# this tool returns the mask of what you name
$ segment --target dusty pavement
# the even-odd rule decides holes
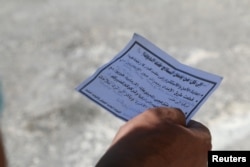
[[[4,134],[10,167],[53,167],[57,166],[66,167],[93,166],[108,146],[116,130],[124,123],[73,90],[78,84],[111,58],[127,44],[134,32],[141,34],[183,63],[223,76],[224,80],[219,88],[201,109],[195,118],[208,126],[213,134],[213,149],[241,149],[250,150],[249,136],[250,114],[250,71],[249,67],[250,55],[250,0],[208,0],[191,0],[187,1],[175,0],[139,0],[135,1],[103,0],[0,0],[0,74],[3,85],[5,98],[5,109],[1,119],[1,126]]]

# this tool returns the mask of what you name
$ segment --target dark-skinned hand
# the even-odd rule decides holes
[[[207,167],[207,153],[211,148],[211,136],[209,130],[205,126],[198,122],[191,120],[187,126],[184,114],[180,110],[173,108],[158,107],[156,108],[149,109],[136,117],[132,119],[122,126],[116,135],[110,147],[97,164],[96,167]]]

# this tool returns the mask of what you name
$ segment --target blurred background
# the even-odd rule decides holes
[[[224,77],[222,84],[202,107],[194,118],[208,126],[213,136],[213,150],[250,150],[250,86],[250,71],[249,67],[250,57],[250,0],[244,0],[153,0],[123,0],[18,0],[0,0],[0,76],[4,95],[5,105],[1,118],[1,126],[10,167],[68,167],[93,166],[107,148],[116,132],[123,122],[78,93],[73,89],[81,82],[94,72],[97,68],[110,60],[125,46],[135,32],[143,36],[183,63]]]

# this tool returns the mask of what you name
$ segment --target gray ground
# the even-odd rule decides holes
[[[85,79],[99,67],[110,59],[127,44],[134,32],[141,34],[183,63],[220,75],[224,77],[223,83],[194,118],[209,126],[213,135],[213,143],[214,149],[250,149],[249,139],[250,135],[250,102],[250,71],[249,67],[250,55],[250,0],[191,0],[187,1],[175,0],[138,0],[134,1],[106,0],[0,0],[0,74],[4,89],[6,106],[1,121],[10,167],[53,167],[57,166],[66,167],[93,166],[108,146],[116,130],[124,123],[73,90],[81,81]]]

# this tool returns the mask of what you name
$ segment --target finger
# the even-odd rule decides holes
[[[212,139],[211,134],[208,128],[204,125],[199,122],[192,120],[190,120],[187,126],[188,129],[193,132],[194,135],[198,137],[205,142],[208,146],[208,150],[211,150],[212,149],[212,145],[211,143]]]
[[[184,113],[179,109],[175,108],[159,107],[155,107],[157,108],[151,108],[147,110],[130,120],[120,128],[118,132],[114,138],[112,143],[114,143],[116,142],[124,136],[133,131],[136,129],[141,128],[146,129],[151,128],[155,128],[155,126],[161,124],[165,124],[166,122],[170,123],[168,122],[179,124],[185,126],[185,117]]]
[[[183,125],[184,127],[185,123],[185,116],[183,112],[180,109],[176,108],[159,107],[155,108],[148,109],[145,114],[151,115],[150,116],[151,118],[155,118],[155,122],[156,121],[160,122],[159,121],[164,123],[166,121],[171,121],[177,124]]]
[[[115,143],[123,137],[125,136],[135,129],[136,129],[136,125],[132,122],[127,122],[127,123],[120,127],[111,144],[114,144]]]
[[[197,130],[198,131],[209,134],[210,136],[210,131],[209,130],[206,126],[199,122],[192,120],[190,120],[187,126],[189,129]]]

